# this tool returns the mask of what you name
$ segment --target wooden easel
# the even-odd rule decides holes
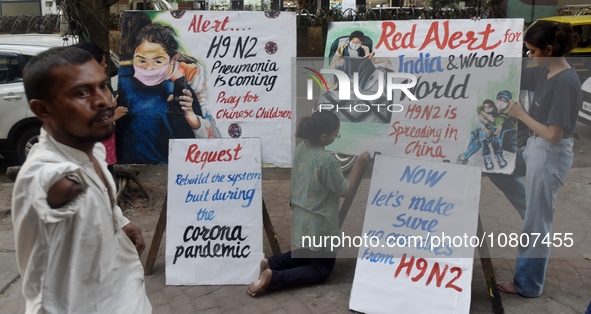
[[[487,285],[487,289],[492,305],[494,314],[504,314],[504,309],[499,291],[497,286],[497,282],[495,273],[491,258],[489,257],[488,242],[483,236],[483,229],[480,215],[478,215],[478,219],[477,236],[479,239],[483,239],[484,243],[479,249],[480,259]],[[344,222],[349,211],[364,175],[367,168],[367,165],[361,169],[359,176],[353,186],[352,193],[346,197],[340,209],[339,216],[340,227],[342,228]]]
[[[166,227],[167,211],[167,194],[166,194],[157,224],[148,255],[145,268],[145,275],[151,275],[153,271],[153,267],[156,259],[164,231]],[[275,255],[280,255],[281,252],[275,231],[273,226],[264,200],[262,201],[263,219],[263,225],[273,253]]]

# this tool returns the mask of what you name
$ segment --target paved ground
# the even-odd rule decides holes
[[[254,299],[245,294],[245,286],[166,286],[164,275],[164,239],[152,275],[146,277],[148,295],[156,313],[349,313],[348,304],[356,259],[338,259],[334,272],[326,284],[317,286],[275,291],[266,294],[261,298]],[[565,251],[553,250],[554,255],[549,264],[544,294],[540,298],[528,299],[513,295],[502,294],[505,313],[583,313],[591,298],[591,261],[581,256],[591,253],[591,207],[591,168],[571,169],[564,186],[559,192],[555,217],[554,232],[571,232],[575,234],[577,258],[564,258]],[[487,178],[483,178],[480,211],[485,231],[491,232],[520,232],[521,219],[506,200]],[[264,175],[263,192],[283,252],[289,250],[290,234],[289,181],[278,179],[269,175]],[[9,283],[17,275],[14,265],[14,244],[8,215],[0,218],[0,288]],[[471,313],[492,313],[491,306],[479,259],[475,259],[473,275]],[[360,233],[370,180],[365,179],[358,193],[344,228],[348,231]],[[16,280],[0,297],[0,313],[24,313],[24,301],[21,295],[21,280]],[[513,254],[492,250],[493,255],[508,257],[492,259],[499,279],[510,279],[515,262]],[[149,247],[158,210],[143,213],[131,212],[133,216],[143,223],[144,234]],[[166,175],[152,175],[148,180],[159,181],[154,184],[161,185]],[[0,193],[7,193],[11,188],[11,184],[1,183]],[[271,253],[265,238],[265,252],[268,257]],[[0,204],[0,210],[6,209],[7,204]],[[139,219],[145,215],[153,218],[146,220]],[[417,301],[429,301],[417,296]],[[148,250],[141,258],[145,261]],[[142,175],[151,171],[143,170]],[[159,173],[163,170],[151,170]]]

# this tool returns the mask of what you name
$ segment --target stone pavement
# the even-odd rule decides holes
[[[164,272],[164,238],[152,275],[146,276],[147,292],[156,313],[349,313],[348,304],[356,260],[349,258],[338,259],[333,273],[326,284],[308,287],[280,290],[265,293],[262,298],[251,298],[245,292],[246,286],[166,286]],[[566,251],[554,250],[548,268],[544,293],[540,298],[528,299],[513,295],[501,294],[506,313],[583,313],[591,299],[591,261],[582,257],[565,258]],[[573,232],[575,240],[575,250],[580,256],[591,253],[591,233],[591,168],[578,168],[571,170],[565,182],[565,186],[559,191],[555,217],[554,232]],[[480,205],[480,212],[485,232],[520,232],[521,219],[508,202],[487,178],[483,178]],[[289,180],[268,180],[263,181],[263,194],[283,252],[290,249],[290,237]],[[493,313],[479,259],[474,259],[471,313]],[[14,245],[11,231],[0,230],[0,273],[9,273],[0,276],[0,287],[4,286],[16,272],[8,266],[11,257],[14,264]],[[350,212],[344,227],[346,231],[360,233],[369,186],[369,179],[364,179]],[[24,313],[24,300],[21,295],[21,281],[17,280],[0,297],[0,313]],[[493,249],[490,253],[506,257],[493,259],[497,277],[501,280],[511,279],[515,263],[514,254]],[[265,252],[268,257],[272,253],[265,237]],[[149,247],[152,233],[148,232],[146,238]],[[429,300],[416,296],[417,301]],[[145,262],[146,252],[141,257]]]

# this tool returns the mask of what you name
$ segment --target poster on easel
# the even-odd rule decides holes
[[[291,88],[290,64],[296,55],[296,21],[294,12],[278,12],[196,11],[175,10],[171,11],[125,11],[121,17],[121,56],[118,84],[118,105],[128,107],[128,113],[116,122],[118,163],[135,164],[167,164],[168,139],[193,139],[261,137],[263,144],[262,155],[264,166],[289,167],[291,163],[290,149],[291,129],[291,98],[288,92]]]
[[[166,243],[166,285],[211,285],[248,284],[258,278],[258,264],[264,256],[263,247],[261,141],[257,138],[245,138],[241,139],[187,139],[171,140],[168,171],[168,183]]]
[[[478,246],[476,235],[481,174],[480,168],[445,163],[378,155],[375,160],[362,234],[369,239],[368,244],[359,250],[350,302],[350,310],[367,313],[390,313],[394,312],[403,314],[420,313],[469,313],[471,294],[471,282],[474,247]],[[417,301],[424,299],[429,302]]]
[[[327,146],[327,150],[356,156],[364,151],[377,151],[387,155],[464,164],[481,167],[483,172],[508,174],[513,171],[515,162],[517,120],[508,115],[509,101],[518,101],[523,40],[523,19],[492,19],[488,20],[418,20],[343,22],[332,22],[327,35],[324,63],[317,69],[308,65],[299,67],[308,75],[308,98],[317,102],[316,110],[334,111],[341,120],[341,138]],[[322,70],[340,70],[350,81],[345,82],[333,74]],[[405,91],[391,84],[409,84]],[[404,74],[413,75],[414,79],[404,78]]]

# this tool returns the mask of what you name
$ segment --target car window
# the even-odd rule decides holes
[[[591,47],[591,25],[584,25],[583,27],[582,25],[580,37],[581,39],[579,47]]]
[[[19,64],[17,56],[0,56],[0,84],[12,83],[17,82],[22,82],[22,73],[21,68]]]

